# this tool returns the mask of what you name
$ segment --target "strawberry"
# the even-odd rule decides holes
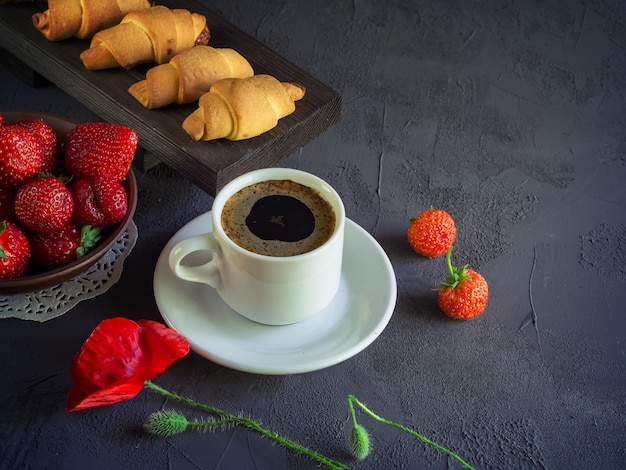
[[[451,259],[452,247],[448,250],[447,259],[447,263],[450,275],[445,282],[440,285],[438,292],[438,302],[439,306],[444,313],[453,319],[468,320],[481,314],[486,308],[488,297],[488,285],[484,277],[478,273],[468,268],[468,264],[461,267],[454,267],[451,263]]]
[[[79,225],[91,225],[102,228],[119,223],[126,215],[128,204],[126,191],[120,183],[108,177],[98,176],[98,177],[79,179],[69,187],[74,200],[74,212],[71,220]]]
[[[411,219],[411,223],[407,230],[407,237],[410,244],[417,253],[427,257],[432,258],[439,256],[447,252],[454,242],[456,238],[456,229],[454,221],[450,215],[445,211],[441,210],[436,210],[431,208],[421,213],[415,218]]]
[[[16,123],[18,125],[26,129],[38,142],[42,149],[42,159],[40,171],[51,173],[57,168],[58,158],[58,139],[54,130],[44,121],[40,119],[35,119],[31,120],[23,120]]]
[[[135,132],[130,128],[110,123],[98,122],[90,122],[77,125],[69,132],[65,140],[64,155],[65,169],[76,179],[102,175],[120,181],[124,180],[130,168],[138,143],[138,138]]]
[[[40,145],[37,141],[25,128],[15,125],[4,125],[0,127],[0,187],[16,187],[25,181],[36,176],[41,166],[42,160],[42,150]]]
[[[0,279],[4,279],[21,277],[25,272],[28,267],[31,254],[29,242],[27,236],[18,225],[5,221],[0,221]]]
[[[11,188],[0,188],[0,221],[5,220],[13,222],[17,221],[15,214],[14,206],[15,200],[15,191]]]
[[[46,269],[53,269],[67,264],[78,259],[88,253],[96,246],[100,240],[100,229],[87,226],[81,228],[72,223],[69,223],[62,228],[60,232],[52,233],[35,233],[30,237],[32,256],[32,260],[40,266]]]
[[[70,190],[58,179],[52,176],[36,178],[24,184],[18,189],[15,200],[15,212],[19,222],[25,228],[33,232],[43,233],[58,232],[68,223],[72,215],[74,204]]]

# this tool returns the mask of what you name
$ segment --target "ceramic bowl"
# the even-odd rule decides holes
[[[107,228],[103,230],[101,242],[95,249],[80,259],[61,267],[45,272],[31,274],[27,272],[25,276],[13,279],[0,279],[0,294],[8,295],[27,292],[32,292],[52,287],[78,276],[92,267],[117,241],[125,232],[133,217],[137,202],[137,184],[132,168],[127,177],[122,183],[126,190],[128,199],[128,208],[124,219],[118,224]],[[77,123],[67,119],[51,114],[28,112],[0,112],[4,118],[5,124],[9,124],[28,119],[42,119],[53,128],[62,142],[67,134]]]

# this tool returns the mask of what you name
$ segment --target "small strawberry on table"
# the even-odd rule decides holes
[[[407,230],[407,238],[412,247],[417,253],[430,258],[435,258],[447,252],[454,242],[456,238],[456,227],[453,219],[450,214],[443,210],[436,210],[431,208],[421,213],[416,217],[411,219],[411,223]]]
[[[449,271],[449,275],[445,282],[440,285],[438,292],[438,302],[439,306],[444,313],[453,319],[466,320],[473,318],[481,314],[486,308],[488,297],[488,285],[484,277],[480,274],[468,268],[468,265],[457,267],[453,266],[451,262],[452,246],[447,252],[447,263]]]

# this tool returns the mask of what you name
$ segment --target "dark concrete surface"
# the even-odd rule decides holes
[[[373,435],[372,454],[362,463],[349,457],[346,439],[350,429],[345,395],[354,394],[380,415],[407,426],[452,449],[477,468],[624,469],[626,454],[625,288],[626,284],[626,4],[618,0],[482,2],[277,1],[233,2],[214,0],[206,5],[341,93],[344,111],[341,122],[282,162],[326,178],[344,198],[348,216],[369,231],[388,253],[398,279],[398,303],[388,327],[372,345],[356,357],[323,371],[291,376],[259,376],[222,368],[192,353],[156,380],[160,385],[221,408],[255,418],[269,428],[359,469],[459,468],[457,463],[429,446],[359,414],[359,420]],[[304,469],[318,466],[241,428],[205,434],[190,432],[167,439],[148,438],[139,428],[150,412],[171,404],[147,390],[133,400],[107,408],[69,414],[64,411],[71,358],[94,327],[104,318],[120,315],[161,320],[152,293],[152,274],[158,254],[175,230],[210,208],[213,199],[180,177],[162,169],[146,173],[137,170],[140,196],[135,220],[140,236],[119,283],[104,295],[82,303],[63,316],[42,324],[12,319],[1,320],[0,467],[8,469],[231,469]],[[444,277],[444,259],[427,260],[414,254],[403,236],[410,217],[431,205],[448,210],[457,222],[456,260],[481,272],[490,284],[490,300],[485,314],[469,322],[450,321],[438,310],[433,289]],[[31,89],[0,67],[0,110],[50,111],[79,121],[98,118],[52,85]]]

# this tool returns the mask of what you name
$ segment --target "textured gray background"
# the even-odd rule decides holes
[[[383,334],[360,355],[323,371],[286,377],[258,376],[229,370],[191,354],[156,380],[160,384],[224,409],[257,418],[267,427],[358,468],[459,468],[457,463],[415,439],[358,415],[375,440],[371,456],[361,463],[349,458],[345,439],[350,430],[345,396],[353,393],[380,415],[406,425],[451,448],[477,468],[623,468],[626,455],[625,291],[626,275],[626,146],[624,93],[626,89],[626,9],[622,1],[422,1],[279,1],[233,2],[214,0],[206,5],[339,92],[343,98],[342,121],[281,163],[325,177],[344,198],[349,217],[369,231],[388,253],[398,278],[397,310]],[[138,172],[140,195],[135,221],[139,229],[138,244],[126,263],[122,280],[105,295],[80,304],[66,315],[44,324],[2,319],[0,341],[3,350],[0,421],[1,468],[97,468],[253,469],[316,468],[314,464],[238,428],[205,435],[190,433],[164,440],[148,438],[138,429],[146,416],[164,403],[160,397],[145,391],[132,401],[109,408],[71,414],[64,412],[70,359],[99,320],[113,316],[160,319],[152,294],[152,270],[161,249],[177,229],[211,207],[211,198],[181,178],[166,171]],[[456,260],[481,272],[490,283],[490,300],[485,314],[469,322],[451,322],[438,310],[433,289],[445,274],[444,259],[427,260],[412,253],[404,234],[409,218],[430,205],[448,210],[457,222]],[[53,86],[30,89],[0,67],[0,110],[23,109],[50,112],[81,121],[97,117]]]

